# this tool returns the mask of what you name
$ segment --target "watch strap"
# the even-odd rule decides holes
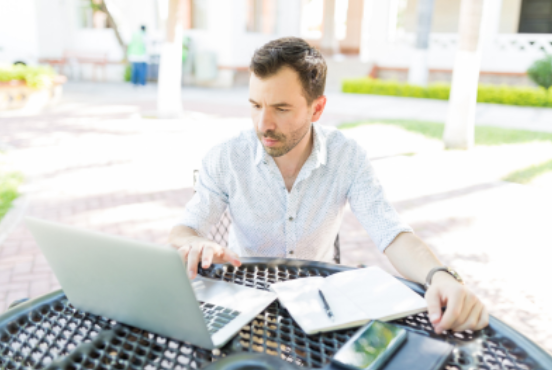
[[[432,279],[434,274],[440,271],[442,271],[446,272],[456,279],[459,283],[464,284],[463,280],[462,279],[457,272],[446,266],[441,266],[431,269],[426,278],[426,281],[424,285],[425,289],[427,290],[431,284]]]

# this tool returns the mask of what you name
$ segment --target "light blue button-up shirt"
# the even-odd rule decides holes
[[[253,129],[244,131],[238,136],[211,149],[203,161],[195,194],[186,206],[183,219],[178,223],[196,230],[201,236],[208,236],[211,227],[217,223],[224,212],[228,208],[232,223],[229,239],[229,248],[242,257],[266,256],[294,258],[323,261],[331,261],[333,256],[333,245],[342,223],[344,207],[349,203],[353,212],[382,252],[400,232],[412,232],[410,227],[401,221],[400,217],[386,199],[365,152],[356,141],[346,138],[339,130],[313,123],[314,143],[312,152],[303,166],[290,192],[286,188],[283,178],[273,158],[267,154]]]

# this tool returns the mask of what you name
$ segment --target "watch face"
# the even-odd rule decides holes
[[[464,283],[463,280],[458,273],[454,270],[450,268],[448,268],[449,273],[458,281],[461,283]]]

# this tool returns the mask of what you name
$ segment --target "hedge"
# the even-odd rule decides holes
[[[450,84],[442,83],[436,83],[430,84],[426,87],[411,85],[394,81],[387,81],[370,78],[343,79],[342,86],[342,91],[346,93],[367,94],[407,97],[448,100],[450,93]],[[545,107],[552,107],[552,87],[547,90],[541,87],[537,88],[488,85],[479,85],[477,98],[477,102],[524,106]]]
[[[37,66],[33,67],[23,65],[7,66],[0,66],[0,82],[23,81],[31,88],[43,88],[51,86],[54,80],[55,74],[54,70],[50,67]]]

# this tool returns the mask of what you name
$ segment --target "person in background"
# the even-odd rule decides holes
[[[141,86],[145,86],[146,82],[147,68],[147,64],[148,58],[146,44],[146,28],[143,24],[139,30],[134,33],[131,41],[128,47],[127,54],[128,59],[131,64],[131,81],[135,87]]]

